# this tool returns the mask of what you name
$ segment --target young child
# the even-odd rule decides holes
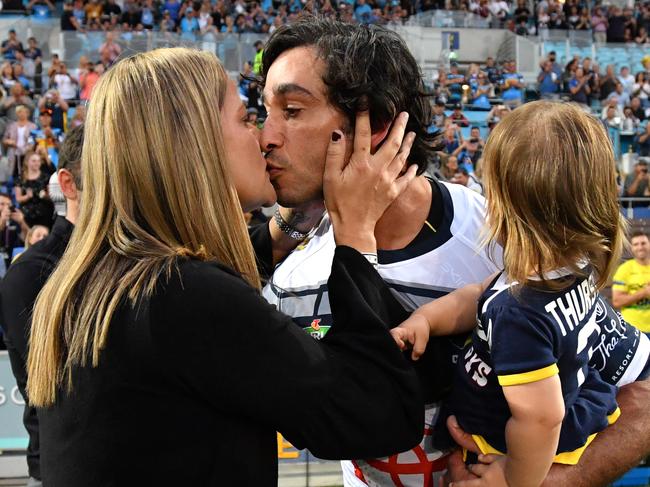
[[[503,249],[503,271],[481,284],[469,285],[416,310],[410,318],[391,332],[402,350],[411,343],[415,359],[423,352],[430,335],[446,335],[474,330],[459,360],[458,372],[447,408],[465,431],[472,434],[482,454],[503,454],[505,486],[539,486],[553,463],[575,464],[594,437],[619,417],[615,385],[633,381],[647,368],[649,340],[628,324],[598,295],[618,263],[624,241],[624,227],[617,201],[614,155],[606,133],[600,122],[569,103],[533,102],[516,109],[494,128],[484,152],[484,180],[487,202],[487,241],[499,243]],[[604,336],[611,350],[624,339],[640,352],[634,366],[622,374],[609,369],[592,366]]]

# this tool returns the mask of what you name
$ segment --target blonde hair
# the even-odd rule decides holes
[[[113,314],[125,299],[133,306],[138,299],[151,296],[160,276],[169,278],[179,257],[189,257],[205,261],[217,260],[240,272],[248,283],[259,289],[260,284],[252,247],[237,196],[229,175],[221,130],[220,110],[224,102],[228,77],[217,59],[213,54],[182,48],[156,50],[135,55],[118,63],[102,77],[95,88],[86,119],[82,161],[84,196],[78,221],[64,256],[38,297],[34,310],[28,368],[29,401],[36,406],[52,405],[61,386],[71,389],[71,372],[75,366],[97,365],[101,351],[104,347]]]
[[[492,130],[483,155],[483,178],[488,206],[487,241],[502,243],[504,268],[511,280],[525,283],[531,275],[540,276],[543,285],[550,285],[544,278],[544,273],[559,268],[567,268],[577,275],[581,275],[580,260],[588,260],[596,273],[598,289],[603,287],[617,266],[625,240],[625,223],[620,213],[618,203],[614,153],[606,131],[600,122],[573,104],[539,101],[524,105],[508,115]]]

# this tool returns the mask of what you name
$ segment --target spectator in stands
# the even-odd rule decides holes
[[[569,82],[570,97],[571,101],[585,106],[589,106],[589,96],[591,92],[589,85],[591,75],[585,75],[582,68],[578,68],[575,73],[575,75]]]
[[[593,14],[591,18],[591,22],[593,33],[594,39],[596,43],[603,44],[607,42],[607,34],[609,23],[607,17],[603,12],[602,7],[596,7]]]
[[[168,10],[164,10],[162,16],[159,27],[161,32],[175,32],[176,28],[176,22],[171,18],[171,14]]]
[[[79,20],[79,19],[75,14],[75,10],[73,2],[69,0],[65,0],[63,7],[63,11],[60,20],[60,26],[61,30],[65,32],[72,31],[83,31],[83,20]]]
[[[650,157],[650,123],[647,123],[644,132],[638,136],[637,140],[638,152],[641,157]],[[647,165],[646,167],[646,176],[647,174]],[[647,183],[647,177],[646,180]]]
[[[472,105],[474,109],[478,109],[487,110],[491,109],[491,105],[489,99],[494,96],[494,86],[489,81],[487,74],[481,71],[477,76],[478,83],[473,90],[473,98]]]
[[[575,27],[575,30],[585,31],[591,29],[591,22],[588,8],[583,7],[580,12],[578,23]]]
[[[85,121],[86,109],[85,105],[81,104],[76,107],[75,112],[73,117],[70,121],[69,126],[70,128],[74,128],[83,125],[84,121]],[[68,135],[66,135],[67,140]]]
[[[0,68],[2,87],[7,93],[11,88],[17,81],[14,75],[13,66],[9,61],[5,61]]]
[[[484,70],[487,74],[489,82],[495,86],[499,84],[501,79],[501,72],[495,61],[491,56],[486,59],[486,65]]]
[[[459,72],[459,68],[457,62],[452,62],[450,65],[450,72],[446,78],[446,87],[448,88],[450,95],[449,102],[460,102],[462,98],[463,92],[462,86],[465,82],[465,76]]]
[[[443,163],[441,169],[441,173],[444,178],[448,181],[452,181],[458,169],[458,160],[454,155],[450,155],[443,159]]]
[[[460,147],[451,154],[457,156],[459,167],[466,169],[470,173],[474,173],[478,161],[482,155],[482,150],[480,146],[480,138],[476,137],[471,137],[468,139],[464,140]]]
[[[641,45],[650,43],[650,38],[646,29],[644,26],[640,26],[637,35],[634,40],[636,44]]]
[[[103,11],[103,4],[98,0],[89,0],[85,5],[84,9],[85,13],[86,21],[89,23],[93,21],[100,21]]]
[[[603,109],[605,116],[601,119],[606,127],[618,128],[619,129],[621,128],[623,116],[621,112],[620,116],[617,110],[618,107],[611,106],[607,106]]]
[[[22,52],[24,51],[22,43],[18,40],[15,29],[10,29],[8,33],[8,39],[4,40],[0,47],[0,52],[3,56],[5,60],[13,61],[16,60],[16,52]]]
[[[620,74],[618,78],[619,82],[622,84],[623,88],[626,93],[631,94],[635,83],[635,78],[630,73],[629,67],[623,66],[620,71]]]
[[[635,116],[631,106],[626,106],[623,111],[623,118],[621,124],[621,130],[626,132],[630,132],[634,133],[639,125],[641,121]]]
[[[502,91],[501,95],[504,101],[504,104],[513,108],[519,106],[523,101],[523,86],[524,88],[523,78],[516,70],[516,66],[514,61],[508,61],[504,63],[504,69],[505,71],[502,76]]]
[[[0,193],[0,277],[4,277],[6,270],[10,264],[14,248],[23,247],[26,236],[29,229],[24,220],[24,217],[21,211],[16,209],[13,205],[11,196],[6,193]]]
[[[95,86],[99,80],[100,76],[98,72],[96,71],[94,63],[89,60],[86,65],[86,69],[79,75],[80,100],[85,101],[91,100],[89,99]]]
[[[612,8],[611,13],[608,18],[607,38],[607,42],[612,43],[621,43],[625,42],[625,35],[626,19],[621,8],[616,6]]]
[[[30,112],[29,108],[21,105],[15,108],[17,121],[10,123],[7,127],[4,133],[2,142],[5,149],[9,167],[10,174],[14,180],[18,180],[21,174],[21,170],[23,166],[23,159],[26,152],[31,149],[30,144],[31,133],[37,128],[35,124],[29,120]]]
[[[108,62],[108,66],[112,65],[117,59],[121,53],[122,49],[114,40],[114,35],[111,31],[106,34],[105,42],[99,47],[99,51],[102,61]]]
[[[17,117],[15,111],[18,106],[22,105],[26,107],[30,110],[30,118],[33,113],[35,106],[34,101],[26,93],[24,87],[19,83],[15,83],[10,90],[10,95],[3,100],[0,106],[0,114],[10,121],[16,121]]]
[[[630,107],[635,117],[641,122],[645,121],[647,117],[647,110],[643,107],[640,97],[636,96],[631,98],[630,103]]]
[[[558,98],[558,95],[560,87],[561,79],[553,69],[553,64],[549,61],[544,61],[542,70],[539,74],[537,79],[539,92],[542,98],[549,99],[553,99]]]
[[[469,127],[469,121],[462,111],[462,107],[459,103],[453,104],[453,111],[449,118],[453,123],[460,127]]]
[[[13,257],[12,262],[12,266],[20,256],[27,250],[32,246],[44,239],[49,235],[49,228],[41,225],[33,225],[29,230],[26,236],[24,250]],[[39,483],[37,484],[33,482],[27,484],[30,487],[37,485],[42,485]]]
[[[155,25],[157,25],[159,18],[159,14],[158,10],[154,4],[154,0],[145,0],[142,6],[141,17],[141,21],[144,29],[149,30],[153,30]]]
[[[608,99],[616,99],[619,106],[619,110],[621,113],[625,106],[629,104],[630,100],[630,95],[624,90],[623,85],[618,81],[616,85],[615,91],[609,94]]]
[[[648,75],[642,71],[636,74],[635,82],[632,88],[631,97],[639,97],[643,106],[650,106],[650,83],[648,80]]]
[[[20,180],[16,182],[15,190],[16,200],[20,205],[26,223],[29,227],[39,224],[51,228],[54,209],[53,205],[48,196],[47,188],[50,177],[50,173],[43,170],[43,166],[47,166],[47,162],[36,152],[32,151],[25,154],[22,173]]]
[[[76,105],[78,85],[78,80],[71,76],[68,72],[67,67],[65,63],[60,63],[57,69],[57,71],[52,78],[53,83],[52,84],[58,91],[59,96],[68,103],[71,107]]]
[[[461,130],[459,126],[450,121],[445,129],[444,137],[442,142],[444,150],[447,154],[451,154],[455,152],[460,146],[462,139]]]
[[[31,13],[35,5],[41,5],[47,7],[47,8],[50,12],[54,12],[56,8],[55,7],[51,0],[30,0],[26,6],[27,13]]]
[[[648,188],[648,163],[640,159],[634,166],[634,172],[628,175],[625,180],[623,190],[623,197],[640,198],[646,196]],[[641,201],[631,202],[631,207],[648,207],[648,203]],[[647,134],[650,135],[650,130]]]
[[[613,277],[612,292],[612,302],[613,306],[620,309],[625,320],[647,334],[650,334],[650,241],[648,235],[642,231],[635,231],[630,238],[631,248],[633,258],[620,265]]]
[[[15,80],[23,86],[27,92],[31,92],[31,85],[29,79],[25,76],[24,69],[22,64],[18,62],[13,64],[13,73]]]
[[[618,82],[614,72],[614,65],[609,64],[606,68],[605,76],[601,77],[600,84],[600,100],[606,100],[612,92],[616,91],[616,86]]]
[[[33,79],[35,93],[40,95],[42,91],[42,52],[35,37],[30,37],[28,40],[28,47],[24,53],[23,65],[25,70],[26,77]]]
[[[483,194],[483,188],[478,179],[465,168],[463,167],[459,167],[451,181],[452,183],[459,184],[468,188],[480,194]]]
[[[67,113],[69,109],[68,103],[60,94],[56,89],[50,89],[44,96],[39,99],[38,106],[40,112],[49,112],[51,116],[51,126],[56,129],[63,132],[67,123]]]
[[[492,109],[488,114],[486,121],[490,130],[504,118],[511,110],[509,106],[503,105],[495,105]]]
[[[446,124],[447,118],[445,114],[445,101],[439,98],[435,100],[433,108],[433,125],[439,129],[443,129]]]
[[[527,4],[526,0],[517,0],[517,7],[514,11],[514,16],[517,20],[518,23],[522,21],[527,25],[531,16],[531,12]]]
[[[37,130],[32,133],[37,148],[44,152],[44,158],[48,158],[56,167],[58,160],[58,151],[60,143],[62,140],[62,130],[52,126],[53,111],[49,109],[43,109],[39,115],[39,122]]]

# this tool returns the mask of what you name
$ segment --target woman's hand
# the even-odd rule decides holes
[[[348,142],[340,131],[333,132],[328,149],[324,175],[324,189],[325,203],[334,228],[335,241],[339,245],[348,245],[362,252],[376,252],[376,243],[374,235],[375,225],[386,209],[408,186],[415,176],[417,168],[414,164],[401,176],[416,134],[410,133],[404,137],[408,114],[404,112],[397,117],[389,134],[382,146],[375,154],[371,154],[371,131],[368,110],[357,114],[352,156],[346,161]]]

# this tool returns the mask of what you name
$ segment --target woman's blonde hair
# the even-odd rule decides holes
[[[220,113],[227,90],[227,75],[215,55],[185,48],[152,50],[123,60],[110,69],[97,84],[88,110],[82,155],[83,199],[77,224],[63,258],[41,292],[35,304],[28,364],[30,402],[37,406],[53,405],[59,387],[71,388],[71,372],[75,366],[97,365],[100,353],[105,345],[111,319],[118,306],[126,300],[131,304],[152,294],[160,276],[170,277],[178,257],[220,261],[238,271],[253,286],[260,287],[254,255],[236,192],[229,176],[222,136]]]
[[[524,284],[532,274],[540,277],[546,286],[543,274],[555,269],[566,268],[581,276],[580,261],[588,260],[597,274],[597,286],[602,289],[617,266],[625,240],[625,223],[620,213],[617,195],[614,152],[602,123],[573,104],[539,101],[524,105],[508,115],[492,130],[483,155],[483,170],[488,210],[487,241],[500,243],[503,247],[504,268],[510,279]]]

